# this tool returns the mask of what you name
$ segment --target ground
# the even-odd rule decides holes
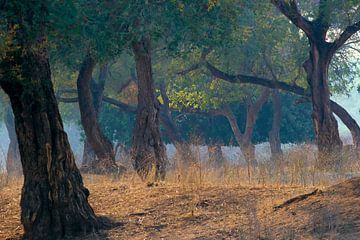
[[[109,221],[107,229],[80,239],[360,239],[360,178],[331,187],[317,190],[313,187],[249,185],[223,182],[213,183],[214,182],[178,183],[172,181],[155,184],[151,183],[141,183],[131,178],[124,180],[114,180],[110,177],[103,177],[86,175],[85,182],[91,193],[90,202],[98,216]],[[0,239],[19,239],[22,233],[22,227],[20,223],[19,203],[21,187],[21,179],[10,183],[0,190]]]

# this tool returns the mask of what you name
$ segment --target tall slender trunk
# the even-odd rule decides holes
[[[319,152],[319,157],[321,164],[328,165],[323,161],[330,161],[330,159],[335,159],[337,154],[341,151],[342,143],[339,134],[337,122],[332,112],[330,100],[330,94],[328,78],[328,71],[331,57],[328,52],[328,48],[321,43],[318,43],[310,41],[310,55],[308,60],[304,64],[304,68],[307,74],[307,78],[311,91],[313,110],[312,115],[317,144]]]
[[[75,160],[64,129],[52,85],[49,62],[47,56],[46,43],[44,39],[38,40],[37,44],[29,46],[22,42],[21,33],[18,42],[20,48],[7,52],[7,58],[1,62],[1,69],[7,69],[0,81],[1,86],[8,95],[10,99],[15,118],[15,124],[24,176],[24,183],[21,196],[21,221],[23,225],[26,239],[58,239],[68,235],[91,232],[98,227],[97,219],[87,200],[89,192],[83,185],[82,178],[75,164]],[[18,30],[26,36],[27,32],[22,31],[24,27],[21,23]],[[25,28],[31,29],[31,24]]]
[[[81,168],[80,170],[83,172],[87,172],[91,171],[92,168],[89,166],[94,166],[96,165],[96,161],[98,161],[97,157],[88,140],[85,137],[84,144],[83,155],[82,159]]]
[[[82,64],[77,81],[78,98],[82,124],[85,133],[86,139],[98,158],[96,161],[91,161],[89,166],[83,166],[82,169],[90,172],[101,173],[105,173],[117,171],[117,166],[115,162],[115,156],[112,144],[106,137],[102,131],[98,121],[98,113],[102,101],[103,87],[105,86],[100,86],[100,89],[96,93],[94,90],[96,84],[92,78],[92,74],[96,64],[95,60],[89,55],[85,57],[85,58]],[[93,94],[92,90],[97,94]]]
[[[6,166],[7,174],[10,176],[18,176],[22,174],[21,160],[18,143],[16,134],[14,117],[12,111],[11,107],[9,105],[6,110],[4,119],[6,128],[7,128],[8,133],[10,141],[8,148],[7,155]]]
[[[272,103],[273,109],[272,128],[269,133],[269,139],[271,154],[271,160],[274,161],[278,160],[282,160],[283,154],[281,147],[280,133],[281,115],[281,99],[280,94],[278,90],[273,90],[272,95]]]
[[[166,134],[175,147],[180,160],[179,164],[183,167],[188,167],[194,159],[192,155],[190,144],[185,142],[174,121],[171,114],[169,103],[170,101],[166,92],[166,88],[164,83],[160,83],[160,90],[163,101],[164,102],[161,108],[160,117],[161,123],[165,130]]]
[[[152,169],[155,168],[155,180],[163,180],[165,177],[167,160],[166,158],[165,147],[162,141],[160,133],[159,124],[160,104],[155,95],[155,87],[152,73],[150,39],[145,37],[144,37],[139,41],[134,42],[132,46],[135,58],[136,68],[138,83],[138,103],[135,127],[133,134],[132,148],[131,153],[135,170],[136,170],[142,179],[147,178]]]

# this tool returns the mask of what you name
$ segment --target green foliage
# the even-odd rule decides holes
[[[206,115],[192,114],[185,114],[178,113],[174,115],[179,130],[187,141],[192,141],[193,138],[200,138],[204,144],[207,144],[215,142],[226,145],[237,145],[230,126],[227,119],[221,116],[211,117]],[[282,104],[282,115],[280,136],[282,143],[299,143],[314,140],[314,134],[312,126],[311,113],[311,103],[304,103],[300,104],[296,103],[297,97],[290,94],[281,94],[281,101],[286,104]],[[260,112],[257,119],[252,140],[255,143],[259,143],[268,141],[268,135],[271,128],[272,120],[272,103],[266,103]],[[245,126],[246,112],[246,106],[243,104],[238,104],[234,103],[231,107],[237,119],[240,129],[244,130]],[[164,139],[167,143],[168,139]]]
[[[109,140],[113,142],[121,143],[127,146],[130,146],[132,137],[133,124],[135,121],[135,115],[133,114],[125,113],[116,108],[104,104],[101,112],[99,121],[103,131]]]

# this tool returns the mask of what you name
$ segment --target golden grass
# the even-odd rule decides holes
[[[108,176],[85,175],[84,180],[91,193],[90,202],[98,216],[110,218],[114,223],[113,228],[106,230],[102,230],[98,233],[80,239],[214,239],[258,239],[274,227],[267,224],[266,212],[271,211],[272,207],[296,195],[311,191],[315,188],[292,186],[280,186],[250,185],[220,180],[214,181],[209,176],[215,173],[204,173],[202,182],[191,180],[180,182],[175,174],[169,177],[167,181],[159,183],[142,183],[135,175],[131,174],[120,180],[114,180]],[[0,239],[18,239],[22,233],[22,229],[19,218],[20,214],[19,203],[22,180],[20,179],[11,182],[0,191]]]
[[[129,172],[119,180],[114,176],[84,175],[84,183],[91,193],[89,201],[99,217],[110,219],[112,223],[108,229],[104,229],[95,234],[79,238],[88,240],[93,239],[320,239],[360,239],[360,188],[358,179],[354,184],[347,183],[329,188],[324,188],[331,183],[342,181],[349,176],[343,173],[359,174],[358,161],[352,161],[343,172],[330,172],[320,171],[314,167],[316,162],[306,151],[294,151],[281,162],[275,163],[261,163],[252,170],[250,180],[246,168],[225,164],[216,170],[203,164],[197,160],[191,167],[184,169],[178,168],[169,172],[164,183],[141,182],[135,173]],[[22,234],[19,204],[22,179],[14,179],[4,183],[5,185],[0,191],[0,239],[19,239]],[[311,192],[316,189],[323,189],[322,193],[318,194],[275,211],[274,207],[298,195]]]

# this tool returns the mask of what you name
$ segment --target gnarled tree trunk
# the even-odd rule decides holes
[[[162,141],[159,128],[159,124],[160,104],[155,95],[155,91],[154,82],[152,74],[150,39],[145,37],[144,37],[139,41],[133,42],[133,50],[135,58],[136,68],[138,83],[138,103],[135,127],[133,134],[132,148],[131,153],[133,161],[134,167],[137,172],[142,179],[146,179],[153,168],[155,171],[155,180],[163,180],[165,177],[167,160],[166,158],[165,147]]]
[[[279,91],[275,89],[272,93],[272,103],[273,109],[272,128],[269,133],[269,139],[271,154],[271,160],[274,161],[278,160],[282,160],[283,154],[281,147],[280,133],[281,117],[281,99]]]
[[[17,39],[18,48],[8,52],[6,58],[1,63],[1,69],[7,69],[0,80],[1,87],[8,95],[10,99],[15,118],[15,124],[24,176],[24,183],[21,196],[21,221],[23,225],[26,239],[58,239],[68,235],[91,232],[98,228],[98,224],[95,214],[88,202],[89,191],[84,187],[80,173],[75,164],[75,160],[65,133],[52,86],[49,62],[47,57],[46,42],[45,38],[39,38],[37,43],[30,44],[24,39],[28,39],[28,33],[33,27],[31,19],[35,16],[31,15],[23,18],[19,23]],[[13,4],[8,6],[13,9],[20,6]],[[24,32],[23,20],[28,24]],[[42,7],[46,10],[46,5],[42,2]],[[27,5],[30,13],[31,4]]]
[[[10,141],[8,148],[7,155],[6,166],[7,174],[10,176],[20,176],[22,173],[21,160],[18,143],[16,134],[14,117],[12,111],[11,107],[9,105],[6,110],[4,119],[6,128],[7,128],[8,133]]]
[[[89,54],[84,60],[81,67],[77,81],[78,98],[82,125],[84,129],[86,140],[93,150],[98,158],[94,161],[90,161],[90,165],[85,166],[84,163],[81,169],[89,172],[102,173],[114,172],[118,170],[118,168],[115,162],[115,155],[112,144],[106,137],[102,131],[98,121],[98,113],[102,101],[103,85],[95,86],[98,84],[92,79],[92,75],[96,62]],[[101,71],[107,71],[103,67]]]
[[[313,109],[312,115],[315,134],[316,134],[316,139],[319,152],[319,158],[321,166],[326,168],[330,165],[339,161],[337,154],[341,152],[342,144],[339,134],[337,122],[332,112],[330,100],[330,94],[328,78],[328,71],[331,57],[328,53],[328,49],[320,44],[315,42],[310,42],[310,57],[304,64],[304,68],[307,74],[307,80],[310,86]]]

